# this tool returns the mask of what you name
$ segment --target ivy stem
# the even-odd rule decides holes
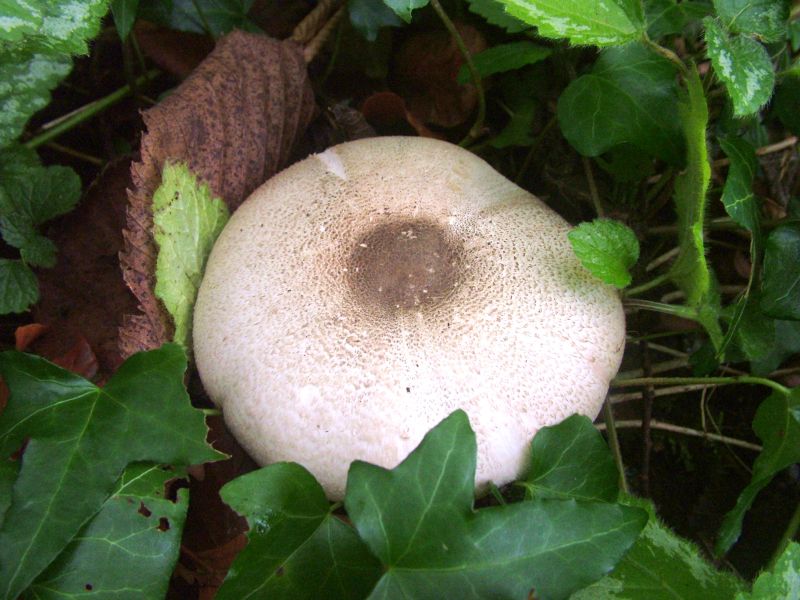
[[[767,569],[769,570],[773,569],[776,563],[787,547],[797,534],[800,529],[800,503],[798,503],[792,516],[777,546],[775,551],[768,564]]]
[[[673,51],[653,41],[646,35],[643,40],[646,46],[647,46],[656,53],[673,63],[678,69],[684,78],[688,76],[689,71],[682,59]]]
[[[474,123],[465,137],[459,144],[461,147],[467,146],[482,135],[486,111],[486,102],[483,87],[482,80],[475,66],[471,54],[456,27],[443,8],[438,0],[430,0],[431,5],[452,37],[463,57],[478,95],[478,112]]]
[[[658,287],[669,281],[670,278],[668,273],[667,273],[654,277],[654,278],[637,286],[629,288],[624,292],[626,297],[634,296]]]
[[[612,406],[607,397],[603,407],[605,425],[608,436],[608,442],[612,452],[618,472],[619,482],[619,487],[625,494],[629,493],[629,489],[627,483],[625,475],[625,469],[616,429]]]
[[[602,218],[605,214],[593,174],[590,161],[586,156],[581,156],[583,167],[588,184],[591,198],[598,217]]]
[[[634,387],[652,385],[662,385],[666,386],[673,385],[691,385],[695,384],[702,385],[716,385],[749,384],[763,385],[783,394],[788,395],[790,390],[779,383],[769,379],[755,376],[746,375],[744,376],[718,377],[649,377],[618,379],[616,378],[611,381],[611,386],[615,388]]]
[[[695,309],[687,306],[670,304],[641,299],[631,298],[626,298],[623,305],[627,308],[634,308],[648,310],[676,316],[692,320],[696,320],[697,316]]]
[[[24,146],[30,149],[35,149],[47,143],[122,100],[132,92],[132,87],[129,83],[110,94],[91,103],[50,127],[24,143]],[[136,79],[135,84],[137,88],[141,87],[160,73],[158,69],[153,69]]]

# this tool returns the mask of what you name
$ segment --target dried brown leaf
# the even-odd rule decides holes
[[[140,313],[127,315],[120,330],[119,348],[123,356],[156,347],[171,338],[172,327],[166,311],[154,294],[156,249],[152,234],[152,197],[161,180],[161,170],[167,160],[186,163],[199,178],[208,184],[215,195],[223,199],[233,212],[257,186],[288,164],[292,149],[312,118],[315,106],[301,47],[291,42],[274,40],[265,36],[236,31],[220,39],[215,49],[173,93],[143,115],[147,131],[141,143],[141,161],[133,165],[131,172],[134,188],[129,194],[130,201],[124,251],[120,256],[124,279],[139,301]]]

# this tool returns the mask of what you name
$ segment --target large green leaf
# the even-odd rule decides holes
[[[773,567],[768,571],[761,573],[755,581],[751,592],[742,592],[737,595],[735,600],[779,600],[800,598],[800,544],[790,542]]]
[[[696,546],[689,541],[678,536],[659,520],[655,513],[652,503],[643,499],[628,497],[623,502],[648,510],[649,521],[634,545],[626,554],[611,573],[596,583],[572,595],[571,600],[646,600],[659,599],[690,600],[728,600],[743,587],[743,583],[731,574],[716,569],[705,560]]]
[[[175,328],[173,339],[185,348],[191,348],[191,329],[193,308],[205,268],[206,261],[215,241],[227,222],[229,215],[226,205],[218,198],[213,197],[208,185],[200,183],[185,165],[168,163],[162,171],[162,183],[153,195],[153,233],[158,249],[155,293],[163,302],[172,317]]]
[[[751,481],[738,498],[735,507],[725,516],[715,548],[719,555],[726,553],[737,540],[740,534],[744,517],[757,495],[772,479],[780,471],[800,461],[800,388],[795,388],[788,394],[775,392],[760,405],[753,422],[753,429],[762,442],[764,448],[754,463]]]
[[[186,476],[184,472],[139,462],[126,468],[114,491],[91,521],[83,528],[62,553],[30,588],[30,594],[37,599],[62,598],[91,594],[121,600],[126,599],[163,598],[179,553],[181,536],[188,506],[188,489],[180,489],[174,502],[165,497],[165,484],[176,477]]]
[[[696,311],[696,319],[704,326],[716,348],[721,346],[723,337],[718,320],[719,310],[719,300],[705,255],[704,236],[704,227],[708,188],[710,180],[710,167],[707,154],[706,131],[708,120],[708,110],[700,79],[696,69],[692,67],[687,78],[687,93],[680,105],[681,120],[687,147],[687,168],[676,177],[674,197],[678,219],[678,232],[680,252],[670,271],[670,276],[685,293],[688,305]]]
[[[733,102],[734,114],[738,116],[746,116],[757,112],[769,99],[772,93],[775,81],[775,75],[768,52],[759,42],[745,35],[730,35],[716,19],[708,17],[703,20],[706,32],[707,53],[712,62],[715,71],[724,84]]]
[[[568,234],[568,238],[576,255],[584,266],[594,275],[606,283],[611,284],[618,288],[624,288],[630,284],[632,277],[629,270],[638,260],[640,250],[638,240],[632,230],[622,223],[611,219],[597,219],[591,222],[582,223]]]
[[[800,224],[794,223],[788,223],[775,228],[766,239],[762,281],[761,307],[767,315],[781,319],[800,320]]]
[[[682,33],[689,24],[706,16],[711,12],[711,7],[701,1],[689,0],[684,0],[680,2],[676,0],[645,0],[644,4],[649,36],[653,39],[657,39],[667,35]]]
[[[573,45],[594,45],[598,46],[621,45],[642,39],[646,30],[641,3],[636,0],[596,0],[592,2],[581,0],[498,0],[505,6],[508,13],[522,21],[536,27],[540,36],[559,39],[568,38]]]
[[[14,481],[11,501],[0,529],[0,598],[15,598],[58,556],[86,522],[99,511],[126,466],[132,462],[145,461],[184,465],[219,459],[221,455],[204,443],[207,430],[202,413],[191,408],[183,382],[186,365],[186,356],[179,346],[170,344],[153,351],[137,354],[127,359],[103,389],[39,357],[15,352],[0,353],[0,373],[11,392],[7,407],[0,417],[0,460],[16,462],[15,457],[27,439],[18,475]],[[0,470],[0,477],[13,476],[14,470]]]
[[[524,598],[534,588],[538,598],[563,598],[607,573],[635,539],[647,518],[640,510],[611,504],[552,499],[540,499],[474,511],[472,507],[476,461],[476,440],[464,411],[456,411],[425,436],[421,444],[396,469],[388,470],[358,461],[350,466],[345,503],[349,515],[363,539],[384,565],[384,573],[369,598]]]
[[[235,479],[224,486],[220,492],[223,500],[247,519],[250,528],[248,545],[237,557],[224,584],[216,596],[219,600],[250,598],[358,599],[366,597],[381,575],[380,565],[352,528],[334,515],[321,487],[308,471],[295,463],[277,463]]]
[[[667,60],[653,53],[641,44],[631,44],[624,47],[604,50],[591,72],[576,79],[565,90],[558,100],[558,120],[564,136],[580,153],[589,156],[597,156],[620,144],[629,143],[650,154],[676,165],[683,162],[683,145],[678,114],[678,102],[675,67]]]
[[[714,0],[713,4],[722,22],[730,31],[740,33],[755,35],[767,42],[774,42],[783,40],[786,36],[789,13],[789,2],[782,0]]]
[[[194,0],[171,0],[167,2],[160,0],[139,0],[139,8],[138,13],[141,18],[153,21],[173,29],[210,35],[216,38],[236,28],[248,30],[257,29],[246,16],[255,0],[205,0],[201,2]]]

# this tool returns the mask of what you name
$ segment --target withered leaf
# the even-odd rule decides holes
[[[124,279],[138,300],[140,313],[126,315],[119,333],[119,348],[123,358],[139,350],[151,349],[170,339],[172,326],[165,310],[154,294],[156,249],[152,234],[152,197],[161,180],[161,170],[166,160],[185,163],[233,212],[255,188],[287,164],[293,147],[309,123],[316,109],[301,46],[289,41],[279,41],[260,35],[234,31],[219,40],[216,47],[188,78],[163,101],[143,114],[147,132],[141,140],[141,161],[132,166],[131,172],[134,189],[129,192],[125,249],[119,257]]]

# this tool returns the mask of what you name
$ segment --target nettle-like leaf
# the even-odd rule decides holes
[[[717,14],[727,29],[733,32],[754,35],[766,42],[775,42],[783,40],[786,36],[789,13],[789,2],[782,0],[714,0],[713,4]]]
[[[764,448],[753,465],[753,474],[750,482],[740,495],[735,506],[726,516],[721,527],[715,550],[720,555],[726,553],[737,540],[740,534],[744,517],[757,495],[773,478],[776,474],[800,460],[800,388],[796,388],[787,394],[775,392],[761,403],[757,411],[753,423],[753,429],[762,442]]]
[[[376,41],[379,30],[384,27],[398,27],[403,24],[402,20],[398,17],[392,9],[382,2],[373,0],[348,0],[347,7],[350,20],[353,26],[369,41]]]
[[[704,326],[716,349],[721,346],[723,338],[718,320],[719,312],[719,299],[705,254],[704,237],[704,228],[707,193],[710,180],[710,167],[707,154],[706,131],[708,120],[708,110],[700,79],[696,69],[693,65],[687,78],[687,93],[680,105],[681,120],[687,147],[687,168],[676,177],[674,197],[678,219],[679,229],[678,233],[680,252],[670,271],[670,276],[685,294],[688,305],[696,311],[695,318]]]
[[[498,73],[514,70],[542,61],[552,53],[552,49],[527,41],[518,41],[495,46],[473,56],[473,63],[478,74],[483,77]],[[464,84],[469,82],[471,77],[466,65],[462,65],[457,77],[458,82]]]
[[[155,293],[164,303],[172,318],[175,328],[173,339],[185,348],[191,348],[191,329],[193,308],[210,251],[229,218],[228,209],[221,199],[213,197],[208,185],[200,183],[186,165],[168,163],[162,171],[162,182],[153,197],[153,235],[158,248]]]
[[[498,0],[505,6],[508,13],[522,21],[536,27],[540,36],[559,39],[568,38],[573,45],[593,45],[600,46],[621,45],[634,41],[641,40],[645,32],[645,24],[641,3],[636,0],[598,0],[591,2],[580,0]]]
[[[418,598],[523,598],[533,589],[539,598],[563,598],[609,571],[635,539],[647,518],[641,511],[612,504],[544,498],[474,511],[472,507],[476,461],[476,440],[464,411],[456,411],[425,436],[421,444],[396,469],[388,470],[356,460],[349,471],[345,506],[359,534],[383,564],[383,574],[369,598],[413,597]]]
[[[629,269],[637,262],[640,250],[638,240],[632,230],[623,223],[610,219],[597,219],[593,221],[580,224],[568,234],[568,238],[576,255],[584,266],[594,275],[603,281],[621,289],[628,286],[632,279]]]
[[[565,137],[582,155],[597,156],[621,144],[629,143],[650,154],[676,165],[682,163],[684,153],[678,111],[678,96],[675,81],[675,67],[667,60],[657,55],[641,44],[630,44],[621,48],[611,48],[603,51],[590,73],[579,77],[566,88],[559,98],[557,111],[560,126]]]
[[[677,535],[658,519],[651,502],[633,497],[624,497],[621,502],[647,510],[650,519],[633,547],[626,553],[613,572],[594,584],[572,595],[570,600],[650,600],[654,598],[672,598],[687,600],[729,599],[743,588],[744,583],[733,575],[716,569],[704,559],[698,548],[691,542]]]
[[[516,33],[529,29],[529,25],[510,15],[506,12],[501,0],[468,0],[470,11],[483,17],[489,23],[498,27],[505,29],[507,33]]]
[[[757,112],[770,98],[775,82],[775,75],[767,49],[754,39],[745,35],[730,35],[716,19],[708,17],[703,20],[706,34],[707,53],[712,62],[715,71],[724,84],[733,103],[735,116],[746,116]]]
[[[220,493],[224,501],[249,521],[248,545],[237,557],[216,597],[220,599],[262,598],[355,599],[365,598],[381,576],[380,564],[352,528],[332,513],[322,487],[306,469],[294,463],[277,463],[238,478],[226,484]]]
[[[0,2],[0,39],[7,43],[0,44],[0,148],[5,147],[20,135],[29,118],[49,103],[51,90],[71,71],[71,55],[87,53],[87,42],[98,34],[102,17],[106,14],[109,0],[86,0],[79,2],[60,2],[49,0],[26,0],[22,2]],[[23,9],[26,14],[20,18]]]
[[[257,30],[256,26],[249,21],[247,14],[255,0],[215,0],[211,2],[198,2],[194,0],[171,0],[167,2],[160,0],[139,0],[139,7],[138,14],[143,18],[177,30],[210,35],[216,38],[235,29],[250,30]]]
[[[760,574],[755,581],[751,592],[742,592],[736,595],[735,600],[770,600],[796,598],[800,597],[800,544],[791,541],[771,569]]]
[[[133,462],[146,461],[182,465],[218,460],[222,456],[204,443],[207,430],[202,413],[191,407],[183,382],[187,358],[178,345],[166,345],[160,349],[132,356],[102,388],[39,357],[15,352],[0,353],[0,374],[12,393],[0,420],[0,490],[11,490],[10,501],[0,528],[0,597],[15,598],[61,553],[87,521],[100,510],[126,466]],[[17,458],[24,442],[22,459]]]
[[[775,228],[766,239],[763,267],[761,299],[761,308],[767,315],[780,319],[800,320],[800,250],[800,223],[788,223]]]
[[[181,537],[188,507],[188,489],[178,489],[175,501],[165,498],[165,487],[171,479],[187,476],[185,471],[140,462],[126,468],[112,493],[95,516],[81,530],[60,555],[29,589],[31,596],[41,599],[52,599],[92,594],[122,599],[161,598],[165,596],[171,575],[179,554]]]

